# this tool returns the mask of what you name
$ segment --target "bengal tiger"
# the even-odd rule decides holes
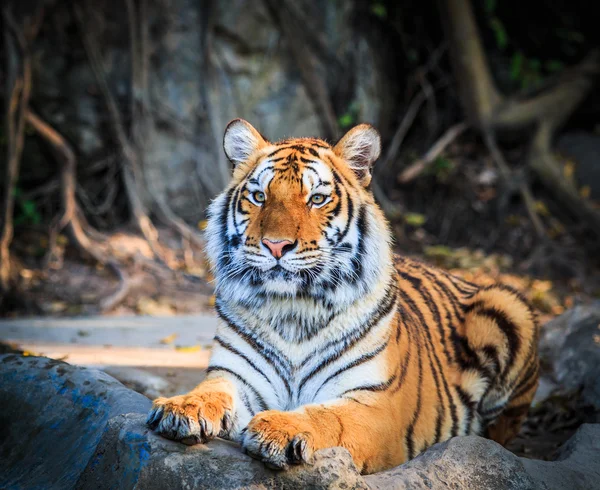
[[[217,436],[239,442],[246,453],[274,469],[309,462],[316,450],[336,446],[346,447],[362,474],[380,471],[408,461],[429,447],[454,436],[480,434],[504,444],[518,433],[538,384],[537,325],[535,314],[520,293],[504,285],[479,286],[416,260],[393,255],[390,228],[370,189],[372,167],[381,152],[380,135],[371,125],[361,124],[348,131],[334,146],[315,138],[286,139],[272,144],[244,119],[230,121],[224,135],[224,151],[234,167],[231,185],[210,204],[207,229],[207,253],[214,269],[217,313],[219,320],[206,379],[188,394],[155,400],[146,423],[164,437],[188,443],[205,442]]]

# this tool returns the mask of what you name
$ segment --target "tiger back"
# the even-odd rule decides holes
[[[481,434],[505,444],[517,433],[537,387],[538,369],[537,346],[538,329],[534,313],[519,293],[503,285],[482,287],[460,279],[441,270],[404,257],[393,257],[389,227],[369,188],[372,166],[381,152],[378,131],[366,124],[354,127],[334,146],[315,138],[299,138],[270,143],[246,121],[234,120],[226,127],[224,151],[235,166],[230,186],[212,202],[209,211],[207,252],[213,266],[216,283],[216,311],[220,319],[206,379],[188,394],[155,400],[147,425],[166,437],[188,443],[205,442],[217,436],[239,442],[247,453],[275,469],[308,462],[316,450],[339,445],[348,449],[361,473],[380,471],[409,460],[432,445],[458,435]]]

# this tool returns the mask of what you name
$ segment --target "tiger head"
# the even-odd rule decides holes
[[[207,231],[208,242],[207,251],[213,267],[218,293],[241,301],[257,295],[264,297],[282,297],[313,296],[325,299],[333,294],[348,300],[366,292],[391,260],[390,237],[386,222],[369,189],[372,165],[380,154],[380,135],[371,125],[363,124],[354,127],[333,147],[320,139],[308,138],[287,139],[276,143],[268,142],[250,123],[237,118],[227,125],[224,137],[224,151],[234,167],[232,180],[228,188],[210,204]]]

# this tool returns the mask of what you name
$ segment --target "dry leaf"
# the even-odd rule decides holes
[[[176,333],[174,333],[170,335],[161,339],[160,338],[160,343],[163,344],[172,344],[174,341],[178,336],[178,334]]]
[[[143,297],[138,300],[136,307],[139,313],[144,315],[155,316],[171,316],[176,313],[173,307],[169,304],[163,301],[156,301],[147,297]]]
[[[569,179],[573,176],[575,168],[575,162],[569,160],[565,162],[563,169],[563,174],[565,178]]]
[[[197,352],[201,350],[203,348],[199,345],[185,346],[178,346],[175,346],[175,349],[180,352],[188,353],[193,352]]]
[[[585,199],[587,199],[590,197],[591,193],[591,189],[589,185],[584,185],[586,186],[581,187],[579,191],[581,197]]]
[[[543,201],[539,200],[535,201],[535,211],[539,214],[543,216],[547,216],[550,214],[548,209],[546,205]]]

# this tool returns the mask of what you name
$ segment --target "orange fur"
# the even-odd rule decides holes
[[[387,328],[385,348],[379,353],[385,372],[385,382],[375,386],[362,387],[368,380],[334,400],[303,405],[288,411],[267,409],[253,416],[243,434],[244,447],[251,454],[277,467],[309,460],[314,450],[341,445],[350,451],[357,466],[364,473],[379,471],[403,463],[434,444],[456,435],[482,433],[504,445],[517,434],[537,387],[538,369],[537,346],[538,328],[534,312],[519,293],[502,285],[478,286],[418,261],[395,257],[393,296],[395,312]],[[270,184],[268,202],[263,206],[255,206],[248,200],[240,200],[240,208],[249,219],[245,245],[260,247],[261,239],[297,241],[299,251],[318,250],[317,242],[322,237],[324,216],[340,205],[340,195],[334,195],[329,203],[317,210],[306,207],[306,192],[296,174],[283,169],[281,177]],[[334,148],[321,140],[308,138],[287,140],[272,145],[253,132],[253,147],[245,150],[234,172],[233,185],[242,182],[251,170],[270,154],[288,165],[294,161],[299,168],[308,152],[336,171],[350,199],[369,208],[383,229],[388,225],[369,191],[370,172],[349,163],[348,152],[361,143],[353,140],[354,132]],[[227,414],[233,411],[231,380],[218,369],[188,395],[155,401],[155,412],[159,407],[161,419],[154,416],[154,427],[169,414],[183,414],[192,423],[206,426],[197,440],[208,440],[227,428]],[[168,423],[162,434],[169,436]]]

